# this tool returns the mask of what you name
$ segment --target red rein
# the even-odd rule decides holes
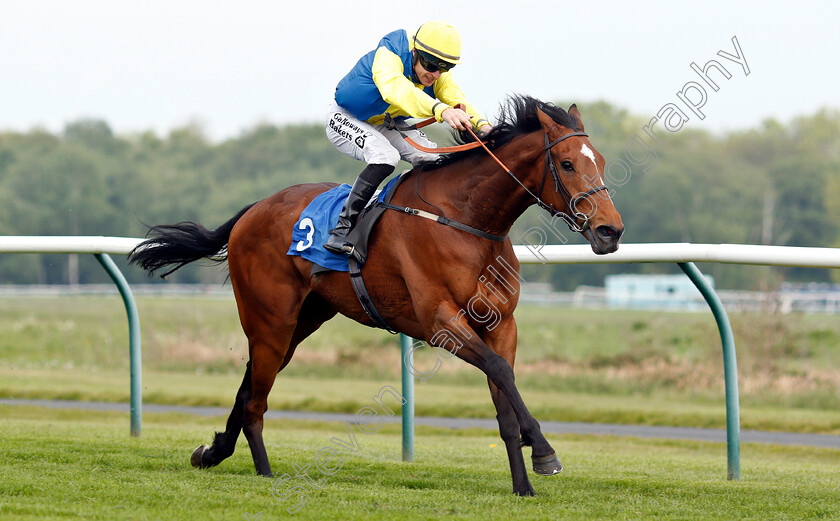
[[[467,127],[468,132],[473,136],[476,141],[474,142],[461,145],[447,147],[431,148],[420,145],[407,136],[403,137],[407,142],[419,150],[427,153],[442,154],[470,150],[476,148],[481,147],[506,171],[510,171],[487,147],[484,142],[479,139],[471,128]],[[436,121],[435,118],[430,118],[413,125],[418,129],[433,123]]]

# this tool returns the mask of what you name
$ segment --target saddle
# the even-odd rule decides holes
[[[312,262],[311,275],[331,271],[349,271],[348,257],[327,251],[323,245],[329,237],[329,231],[334,227],[351,187],[344,184],[320,194],[302,212],[294,226],[288,255],[298,255]],[[404,178],[403,174],[394,178],[385,185],[382,190],[378,191],[360,214],[354,227],[347,237],[347,241],[355,245],[353,257],[361,267],[366,261],[370,234],[381,215],[385,212],[396,189]]]
[[[337,223],[338,217],[351,188],[348,184],[341,185],[319,195],[304,209],[294,226],[288,255],[298,255],[312,262],[311,275],[331,271],[349,271],[352,284],[362,306],[371,319],[381,328],[396,334],[376,309],[364,285],[360,269],[366,262],[370,235],[378,220],[386,210],[393,210],[431,220],[489,240],[504,241],[506,237],[491,234],[445,217],[414,208],[397,206],[390,203],[394,193],[406,177],[405,172],[387,183],[383,189],[377,193],[359,215],[356,225],[348,235],[346,240],[355,246],[351,256],[340,255],[327,251],[323,246],[329,237],[329,232]]]
[[[394,208],[390,201],[397,188],[405,177],[405,172],[388,182],[382,190],[378,191],[360,214],[354,227],[347,237],[347,241],[355,246],[351,256],[335,254],[324,249],[323,245],[329,237],[329,230],[334,227],[351,187],[345,184],[332,189],[318,196],[304,209],[294,227],[288,255],[298,255],[312,262],[311,275],[332,271],[349,271],[354,289],[364,310],[379,327],[392,333],[397,334],[378,312],[365,287],[361,274],[361,267],[366,261],[370,234],[382,214],[389,208]]]

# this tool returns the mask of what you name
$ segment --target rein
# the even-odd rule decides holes
[[[434,117],[409,125],[400,123],[392,119],[393,118],[387,112],[383,123],[386,128],[399,131],[405,141],[415,148],[426,153],[439,154],[450,153],[464,151],[473,149],[483,145],[477,137],[475,142],[455,146],[434,148],[426,147],[419,144],[403,133],[403,131],[414,130],[424,127],[436,122]]]
[[[567,225],[572,232],[581,233],[589,229],[589,216],[577,210],[577,205],[584,200],[601,191],[609,189],[604,185],[600,185],[573,196],[569,192],[562,181],[551,151],[554,146],[569,138],[579,136],[588,137],[587,132],[572,132],[550,142],[546,132],[544,150],[546,154],[542,180],[537,194],[533,193],[511,170],[506,167],[486,145],[484,141],[480,140],[471,128],[466,128],[476,141],[456,146],[436,148],[425,147],[418,144],[401,131],[419,129],[435,122],[435,118],[430,118],[411,125],[401,125],[386,114],[384,123],[387,128],[397,130],[410,145],[424,152],[441,154],[464,151],[482,147],[510,177],[514,179],[536,202],[539,206],[549,212],[552,216],[561,218]],[[538,194],[542,192],[549,170],[555,183],[555,190],[561,194],[572,215],[559,210],[543,201]],[[463,230],[489,239],[487,232],[475,233],[476,229],[463,224]],[[417,215],[422,211],[408,208],[394,207],[407,213]],[[450,225],[455,222],[440,216],[448,222],[438,221]],[[578,219],[582,220],[582,224],[578,225]]]

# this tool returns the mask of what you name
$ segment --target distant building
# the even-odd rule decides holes
[[[677,275],[647,275],[625,274],[623,275],[609,275],[605,277],[606,302],[608,307],[613,308],[655,309],[666,310],[699,310],[707,307],[701,293],[687,276],[681,274]],[[710,276],[704,276],[710,285],[714,288],[714,279]]]
[[[519,303],[546,306],[569,306],[594,309],[632,309],[666,311],[687,311],[708,312],[709,308],[701,294],[688,277],[682,274],[668,275],[606,275],[604,287],[580,286],[573,292],[555,292],[548,283],[522,283]],[[787,314],[793,312],[831,314],[840,315],[840,285],[829,283],[784,283],[775,291],[715,290],[727,312],[754,312]],[[714,279],[710,276],[705,276],[708,283],[714,288]]]

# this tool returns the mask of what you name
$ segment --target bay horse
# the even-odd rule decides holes
[[[536,203],[583,235],[597,255],[616,251],[624,226],[603,182],[605,160],[590,142],[576,105],[567,110],[526,96],[512,96],[501,110],[499,122],[485,140],[505,169],[482,149],[447,154],[435,163],[412,169],[395,191],[390,204],[426,210],[485,233],[473,233],[397,211],[385,211],[370,236],[367,261],[361,272],[370,297],[380,314],[394,330],[449,350],[486,374],[510,465],[514,494],[535,495],[525,467],[521,446],[531,446],[534,472],[551,476],[563,468],[515,386],[513,369],[517,344],[517,328],[513,313],[519,298],[519,265],[508,234],[514,221],[529,207]],[[338,185],[319,183],[292,186],[247,207],[217,229],[209,230],[194,221],[154,227],[129,258],[151,274],[167,266],[169,273],[190,262],[204,258],[227,261],[240,321],[249,344],[249,360],[224,432],[216,433],[212,446],[204,445],[194,451],[191,460],[196,467],[213,467],[233,454],[240,431],[244,431],[258,475],[272,476],[262,434],[268,395],[278,373],[290,362],[298,345],[338,312],[364,325],[376,327],[354,292],[348,272],[330,271],[313,275],[311,261],[287,254],[297,217],[316,196]],[[477,296],[498,314],[492,323],[475,310]],[[515,277],[501,273],[499,262],[515,272]]]

